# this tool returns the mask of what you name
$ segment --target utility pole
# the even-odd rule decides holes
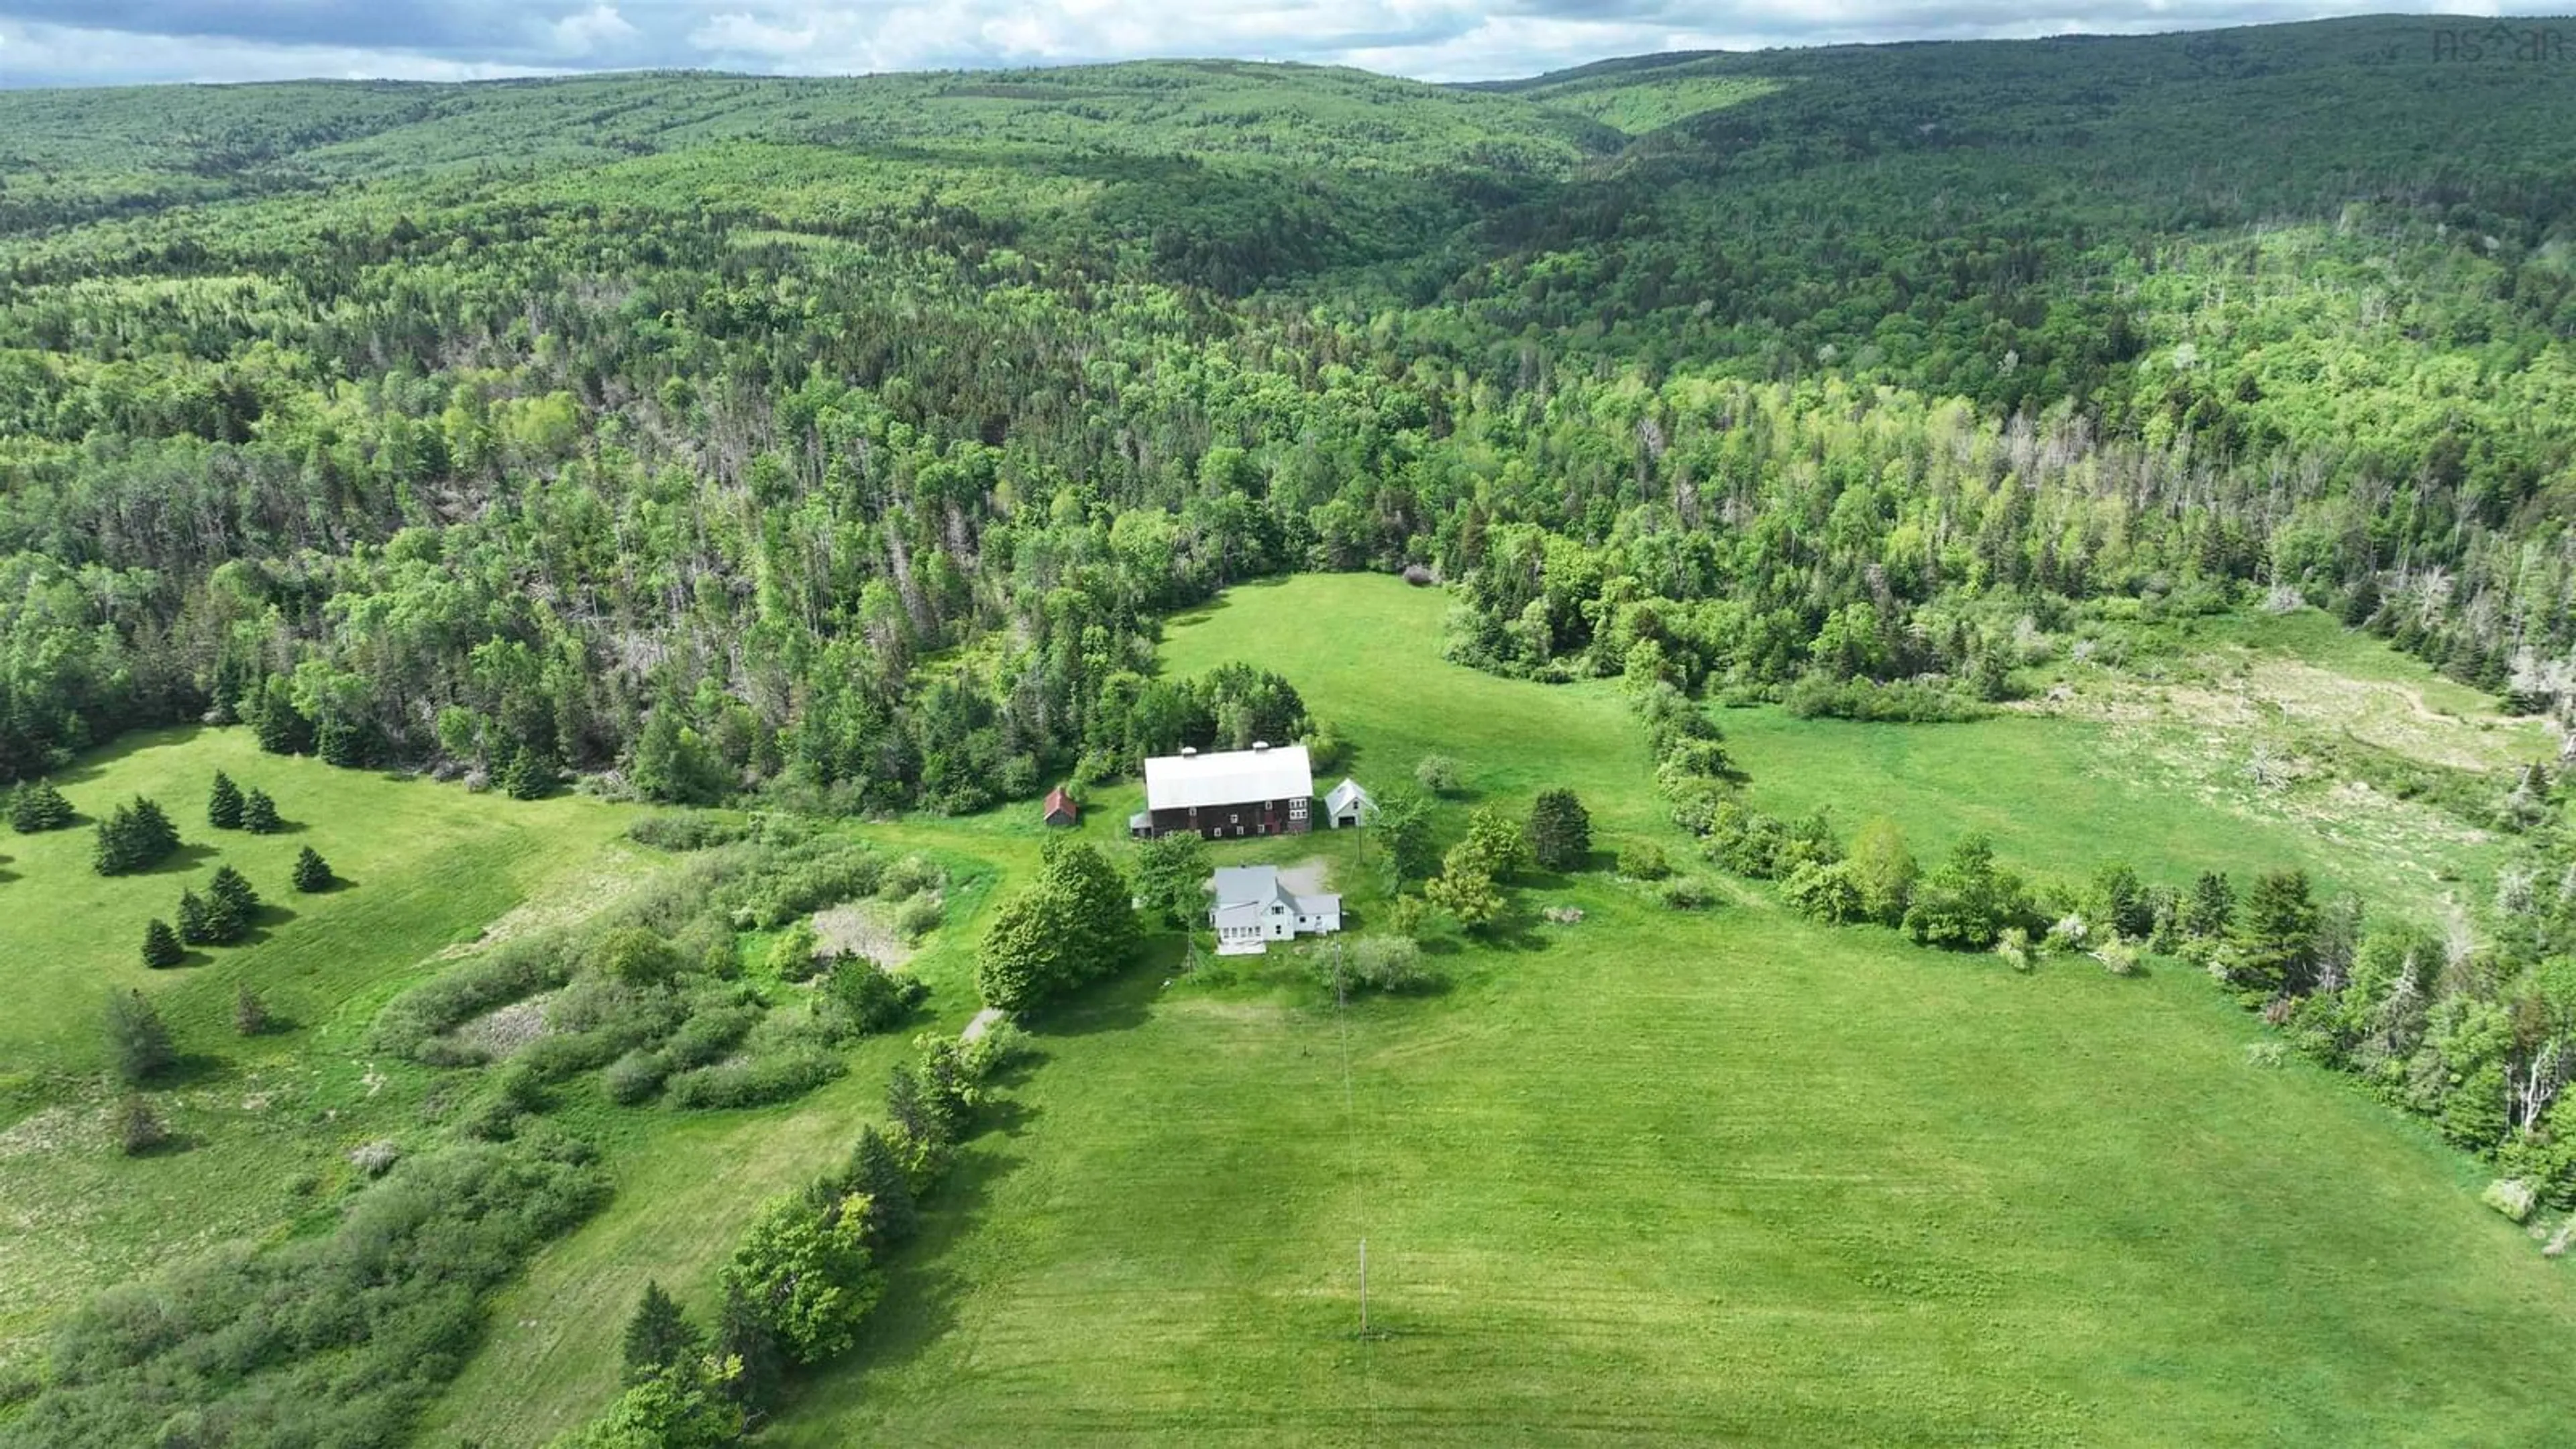
[[[1368,1274],[1367,1241],[1363,1236],[1359,1244],[1359,1281],[1360,1335],[1365,1338],[1369,1334],[1368,1319]]]

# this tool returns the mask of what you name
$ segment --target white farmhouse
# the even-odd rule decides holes
[[[1338,894],[1297,895],[1286,888],[1274,866],[1218,867],[1211,882],[1214,896],[1210,913],[1220,955],[1257,954],[1271,941],[1289,939],[1297,935],[1334,933],[1340,929],[1340,902]]]

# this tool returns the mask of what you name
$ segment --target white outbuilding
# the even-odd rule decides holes
[[[1325,798],[1325,814],[1331,828],[1337,829],[1362,825],[1373,819],[1377,808],[1373,799],[1355,780],[1345,777]]]

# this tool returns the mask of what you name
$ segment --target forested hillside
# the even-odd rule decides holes
[[[1444,89],[1340,71],[1205,62],[839,81],[660,75],[446,87],[378,84],[0,95],[0,546],[8,549],[0,769],[24,776],[124,727],[207,715],[340,761],[617,771],[646,796],[698,801],[757,786],[806,804],[971,808],[1075,766],[1109,774],[1169,731],[1141,674],[1153,619],[1234,579],[1284,570],[1430,566],[1469,585],[1454,648],[1489,667],[1549,674],[1638,672],[1755,691],[1859,677],[2004,693],[2020,617],[2211,610],[2277,590],[2333,607],[2478,684],[2545,706],[2567,682],[2576,95],[2549,66],[2442,58],[2426,20],[2371,20],[2195,35],[1638,59],[1496,88]]]

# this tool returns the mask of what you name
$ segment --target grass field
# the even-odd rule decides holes
[[[0,991],[0,1250],[0,1366],[25,1358],[47,1319],[90,1292],[184,1253],[235,1238],[270,1238],[327,1217],[352,1174],[343,1156],[354,1144],[415,1129],[430,1082],[421,1069],[367,1058],[362,1038],[383,1000],[433,966],[440,952],[539,902],[588,901],[642,879],[649,867],[619,839],[629,811],[571,797],[532,803],[258,753],[246,729],[155,732],[131,737],[56,778],[85,820],[79,828],[0,841],[10,877],[0,892]],[[172,1149],[134,1160],[111,1145],[98,1020],[108,991],[141,987],[169,1021],[186,1061],[177,1081],[152,1096],[179,1139]],[[143,926],[227,861],[245,873],[270,904],[251,943],[200,950],[181,968],[151,972],[137,958]],[[91,871],[89,819],[139,793],[161,801],[187,847],[171,864],[139,876],[100,878]],[[204,799],[215,769],[270,792],[291,829],[263,838],[206,827]],[[305,844],[322,852],[347,883],[321,896],[292,893],[287,868]],[[277,1029],[248,1039],[234,1033],[231,1008],[238,983],[253,984],[273,1011]]]
[[[1160,1442],[2543,1443],[2561,1430],[2571,1397],[2542,1366],[2576,1348],[2576,1284],[2476,1200],[2473,1165],[2321,1070],[2248,1062],[2261,1028],[2179,970],[2123,980],[2062,962],[2030,975],[1793,920],[1755,890],[1712,916],[1674,915],[1597,876],[1524,893],[1586,908],[1580,926],[1534,928],[1510,948],[1455,954],[1445,996],[1332,1011],[1292,968],[1220,986],[1138,972],[1047,1024],[1043,1061],[1013,1093],[1004,1130],[978,1142],[851,1364],[816,1383],[771,1433],[782,1444]],[[1358,776],[1382,780],[1437,747],[1493,799],[1568,780],[1616,833],[1658,829],[1632,727],[1607,690],[1510,684],[1436,662],[1440,598],[1379,579],[1317,578],[1248,590],[1169,634],[1175,670],[1241,657],[1281,671],[1359,743]],[[1765,798],[1896,814],[1925,835],[1987,822],[2016,862],[2072,874],[2114,851],[2153,871],[2294,857],[2337,870],[2333,851],[2187,802],[2133,798],[2073,723],[2019,720],[1959,728],[1829,726],[1744,714],[1727,720]],[[1360,1241],[1368,1241],[1370,1337],[1358,1335]]]

